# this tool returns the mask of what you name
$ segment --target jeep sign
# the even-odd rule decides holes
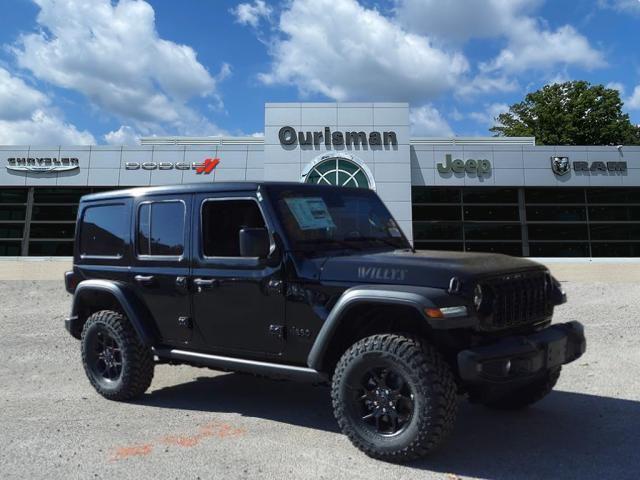
[[[480,176],[491,173],[491,162],[486,159],[468,159],[464,161],[461,159],[456,159],[452,160],[452,154],[445,154],[445,163],[438,163],[437,168],[439,173],[443,174],[452,173],[450,172],[459,173],[476,174]]]

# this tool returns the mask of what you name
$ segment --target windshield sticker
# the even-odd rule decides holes
[[[286,198],[285,200],[289,208],[296,220],[301,230],[326,229],[335,228],[334,222],[323,199],[319,197],[299,197],[297,198]]]

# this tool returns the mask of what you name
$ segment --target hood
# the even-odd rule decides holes
[[[435,288],[447,288],[452,277],[458,277],[463,283],[467,280],[534,269],[546,269],[543,265],[526,259],[498,254],[439,251],[396,251],[336,257],[329,258],[321,265],[320,280],[325,281],[346,281],[360,283],[372,283],[423,286]]]

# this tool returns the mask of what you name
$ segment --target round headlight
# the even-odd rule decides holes
[[[477,310],[478,309],[479,309],[483,301],[483,292],[482,288],[480,284],[479,284],[475,286],[473,296],[473,302]]]

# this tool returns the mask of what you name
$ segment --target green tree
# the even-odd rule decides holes
[[[640,127],[632,124],[628,115],[622,112],[623,103],[620,97],[618,90],[607,88],[602,85],[593,85],[585,81],[571,81],[563,83],[547,85],[535,92],[527,94],[524,101],[512,105],[507,112],[500,114],[496,119],[496,125],[489,129],[498,136],[535,136],[537,145],[598,145],[621,144],[640,144]]]

